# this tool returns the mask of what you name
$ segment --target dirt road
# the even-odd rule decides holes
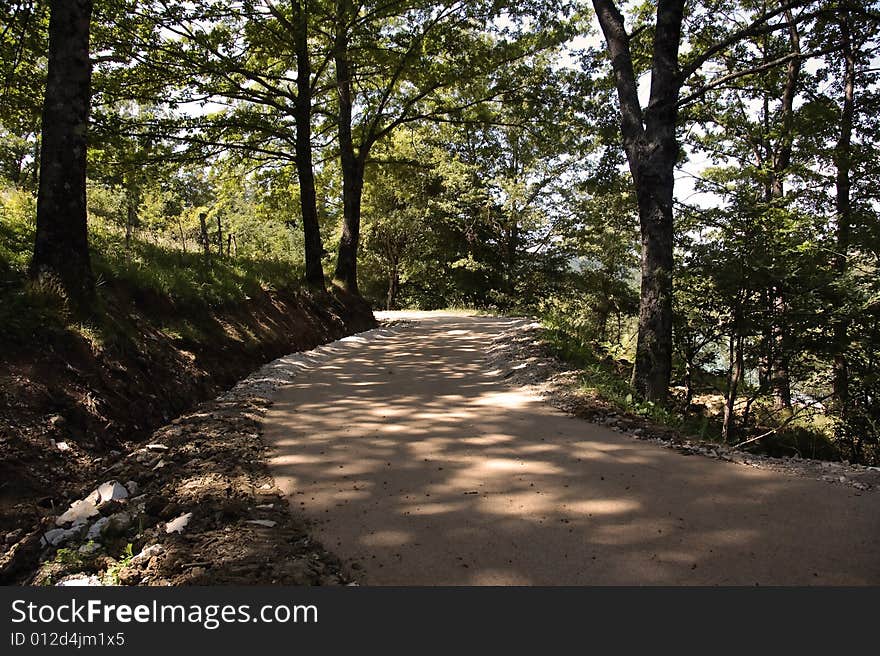
[[[299,382],[279,390],[265,424],[272,474],[295,510],[316,521],[315,536],[353,566],[352,573],[364,585],[549,585],[880,584],[880,495],[679,453],[561,413],[525,391],[507,386],[498,371],[490,371],[483,359],[486,345],[511,319],[423,313],[414,325],[343,345],[338,354],[305,371]]]

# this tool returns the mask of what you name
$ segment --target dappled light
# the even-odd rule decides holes
[[[324,358],[278,394],[266,424],[271,470],[294,508],[314,522],[317,537],[356,568],[358,578],[368,584],[701,584],[867,583],[880,578],[880,552],[863,537],[880,534],[880,512],[873,500],[843,489],[727,463],[691,458],[564,414],[548,406],[527,389],[507,386],[504,371],[492,372],[484,361],[485,344],[503,327],[516,320],[426,313],[417,316],[417,325],[384,331],[373,339],[360,338],[334,347],[332,364]],[[766,558],[796,548],[797,559]],[[801,500],[806,492],[819,501],[804,505]]]

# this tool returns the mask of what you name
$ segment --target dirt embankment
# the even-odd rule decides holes
[[[370,309],[361,299],[302,291],[267,292],[229,308],[180,308],[167,299],[114,288],[105,294],[105,328],[41,332],[26,344],[3,344],[0,353],[0,563],[12,565],[11,552],[34,530],[45,515],[59,515],[123,455],[142,447],[154,430],[207,399],[212,399],[262,364],[287,353],[308,349],[376,325]],[[0,578],[11,582],[20,578],[20,562],[0,573]]]

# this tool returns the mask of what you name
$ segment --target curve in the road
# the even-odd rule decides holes
[[[537,585],[880,584],[880,504],[875,494],[678,453],[563,414],[524,390],[510,387],[484,364],[485,346],[512,319],[424,313],[414,324],[370,339],[348,341],[340,355],[305,371],[299,381],[278,391],[264,426],[272,473],[294,509],[315,521],[315,536],[349,563],[362,584],[425,585],[520,584]]]

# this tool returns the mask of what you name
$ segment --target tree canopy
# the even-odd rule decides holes
[[[97,251],[116,243],[131,266],[151,267],[143,243],[183,255],[197,253],[207,271],[238,258],[262,258],[284,267],[318,291],[330,284],[383,308],[464,306],[541,315],[569,345],[632,369],[622,401],[633,411],[672,413],[682,421],[699,414],[730,444],[788,434],[792,450],[818,439],[842,458],[873,462],[880,458],[880,239],[879,6],[867,0],[728,0],[631,3],[608,1],[251,0],[174,2],[163,0],[17,0],[0,7],[0,268],[61,286],[64,296],[86,315],[101,298],[91,263]]]

